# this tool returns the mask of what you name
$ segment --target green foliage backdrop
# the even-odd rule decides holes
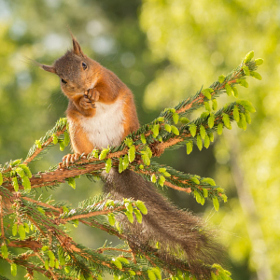
[[[278,38],[280,5],[277,0],[259,1],[182,1],[178,0],[108,1],[40,0],[18,1],[0,0],[0,100],[0,163],[11,159],[25,157],[31,144],[53,126],[56,120],[63,116],[68,102],[60,92],[58,80],[30,64],[27,57],[44,63],[51,63],[71,46],[67,26],[70,27],[83,46],[87,54],[115,72],[131,88],[135,95],[141,123],[145,123],[153,119],[161,109],[175,105],[185,96],[193,94],[202,85],[207,86],[220,75],[234,68],[247,51],[252,49],[266,61],[260,70],[263,77],[262,83],[252,81],[245,97],[251,100],[257,111],[252,117],[252,123],[244,133],[235,129],[208,149],[201,152],[195,151],[187,158],[180,150],[162,156],[160,160],[180,170],[201,175],[214,177],[218,185],[223,186],[230,200],[213,215],[213,205],[197,206],[193,199],[174,192],[168,193],[176,204],[196,212],[204,211],[205,218],[218,225],[223,243],[229,248],[229,268],[233,273],[233,279],[276,279],[280,273],[279,265],[279,204],[280,200],[279,181],[279,107],[279,43]],[[100,188],[93,188],[90,182],[82,180],[76,189],[59,190],[53,195],[73,203],[90,195],[100,192]],[[106,237],[85,230],[77,232],[76,238],[86,240],[86,245],[92,247],[103,242]],[[42,163],[33,166],[33,171],[44,169],[60,161],[62,154],[58,149],[48,155]],[[9,270],[0,264],[0,274],[9,274]],[[242,89],[239,94],[242,100]],[[23,278],[19,271],[19,279]]]

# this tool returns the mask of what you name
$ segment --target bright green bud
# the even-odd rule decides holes
[[[110,149],[108,147],[107,149],[103,149],[100,154],[99,157],[100,160],[102,160],[106,158],[107,154],[108,154]]]
[[[144,134],[141,134],[141,142],[144,144],[146,144],[146,139]]]
[[[213,128],[215,120],[215,118],[214,114],[211,113],[208,119],[208,125],[210,129]]]
[[[171,131],[171,125],[167,124],[165,124],[164,127],[166,131],[170,133]]]
[[[148,211],[144,203],[145,202],[143,202],[139,200],[138,199],[135,203],[137,207],[142,213],[142,214],[146,215],[148,212]]]
[[[20,224],[18,227],[18,232],[21,240],[24,240],[26,238],[26,234],[25,229],[23,224]]]
[[[178,135],[180,134],[178,128],[175,126],[171,125],[171,129],[173,134]]]
[[[31,188],[31,184],[29,178],[26,176],[22,178],[22,184],[24,188],[25,191],[30,192]]]
[[[189,126],[189,130],[193,138],[194,137],[195,137],[197,129],[196,125],[194,124],[190,124]]]
[[[17,235],[18,227],[17,223],[14,223],[12,227],[12,235],[15,236]]]
[[[149,280],[156,280],[156,277],[153,271],[152,270],[148,270],[147,274],[148,272],[148,276]]]
[[[105,169],[106,173],[109,173],[111,169],[112,165],[112,161],[111,158],[108,158],[106,161],[105,165]]]
[[[248,83],[245,79],[240,79],[236,81],[242,86],[246,88],[248,88],[249,84]]]
[[[224,82],[225,78],[225,76],[224,75],[220,75],[218,79],[219,83],[222,84]]]
[[[202,89],[201,93],[210,100],[212,97],[211,93],[212,93],[215,91],[211,88],[207,88],[203,90]]]
[[[223,113],[222,115],[222,119],[224,124],[226,127],[226,128],[231,129],[232,128],[231,125],[230,119],[228,114]]]
[[[237,103],[241,105],[245,108],[245,110],[250,112],[252,113],[256,112],[255,108],[253,107],[252,103],[246,100],[238,100]]]
[[[130,138],[126,138],[124,142],[129,148],[133,143],[133,140]]]
[[[68,178],[67,181],[70,187],[71,186],[74,190],[76,187],[76,183],[74,178]]]
[[[97,148],[96,150],[95,148],[92,152],[92,156],[95,158],[98,158],[99,157],[98,152]]]
[[[249,124],[251,124],[251,117],[249,112],[247,111],[243,114],[245,114],[246,122]]]
[[[135,215],[137,222],[141,224],[142,222],[142,216],[141,212],[137,209],[134,209],[133,211]]]
[[[263,63],[263,59],[261,58],[259,58],[255,60],[255,64],[258,65],[264,64]]]
[[[238,106],[235,105],[233,111],[233,116],[235,121],[238,122],[239,122],[240,119]]]
[[[159,179],[158,184],[159,182],[159,185],[163,187],[165,182],[165,177],[164,176],[160,176]]]
[[[15,277],[17,274],[17,265],[15,263],[11,263],[11,275]]]
[[[199,183],[200,185],[200,183],[199,179],[195,176],[194,175],[191,179],[191,181],[198,185]]]
[[[177,124],[179,120],[179,116],[178,113],[174,113],[173,116],[173,120],[174,124]]]
[[[127,217],[130,223],[133,223],[134,221],[134,219],[133,214],[127,211],[126,213],[125,211],[125,214]]]
[[[258,72],[252,71],[250,73],[251,76],[259,80],[262,80],[262,77]]]
[[[200,135],[202,139],[204,139],[206,135],[206,131],[204,127],[205,126],[200,125],[199,130],[200,128]]]
[[[156,120],[159,122],[163,122],[164,121],[164,117],[158,117]]]
[[[254,56],[254,51],[253,50],[248,53],[247,54],[244,59],[244,63],[246,63],[250,61],[250,59],[251,61]]]
[[[208,196],[208,190],[204,188],[202,189],[204,197],[207,198]]]
[[[217,105],[217,100],[216,99],[212,99],[212,108],[214,111],[217,110],[218,104]]]
[[[219,209],[219,202],[217,197],[213,197],[213,199],[212,199],[215,210],[218,211]]]
[[[228,96],[231,96],[232,92],[232,89],[230,85],[228,84],[225,85],[226,92]]]
[[[122,268],[122,263],[117,259],[113,258],[112,261],[112,262],[117,268],[121,270]],[[133,220],[133,215],[132,218]]]
[[[54,133],[52,136],[52,140],[53,138],[52,142],[55,146],[58,142],[58,138],[56,134]]]
[[[202,140],[200,135],[197,135],[197,146],[199,150],[202,150],[203,145]]]
[[[185,124],[189,123],[191,121],[186,117],[181,117],[179,121]]]
[[[32,177],[32,174],[28,166],[24,164],[20,164],[19,167],[23,169],[27,177],[30,178]]]
[[[207,178],[203,178],[201,181],[201,182],[206,183],[212,186],[216,186],[216,185],[215,181],[211,178],[205,177]]]
[[[212,143],[214,140],[214,135],[211,131],[209,134],[209,138]]]
[[[238,92],[237,88],[233,86],[232,89],[233,95],[236,99],[238,96]]]
[[[221,135],[223,131],[223,123],[219,123],[217,129],[217,131],[218,135]]]
[[[208,135],[206,133],[204,141],[204,147],[207,148],[208,148],[210,144],[210,140]]]
[[[35,144],[37,147],[37,148],[41,149],[42,147],[41,141],[40,140],[36,140],[35,143]]]
[[[4,259],[8,258],[9,253],[8,250],[7,246],[4,242],[3,245],[1,247],[1,253]]]
[[[155,174],[152,174],[151,178],[151,182],[156,183],[156,179],[157,181]]]
[[[68,133],[66,130],[64,133],[64,146],[67,147],[70,142],[70,138]]]
[[[205,109],[210,112],[211,110],[211,108],[209,102],[204,102]]]
[[[159,124],[155,124],[156,125],[153,125],[152,129],[154,139],[155,138],[158,136],[159,132]]]
[[[186,144],[187,155],[188,154],[190,154],[192,152],[193,148],[193,142],[192,141],[188,141]]]
[[[127,153],[126,155],[124,155],[122,163],[123,165],[123,170],[126,170],[129,165],[129,161]]]
[[[133,162],[135,158],[136,150],[135,146],[133,145],[132,145],[129,150],[128,152],[128,156],[129,162]]]

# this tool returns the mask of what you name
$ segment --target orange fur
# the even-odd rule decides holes
[[[129,89],[127,90],[121,93],[121,94],[120,98],[123,99],[123,108],[124,120],[123,124],[124,130],[123,139],[129,134],[135,131],[139,128],[139,123],[136,110],[136,106],[135,105],[133,96],[130,90]]]
[[[72,149],[73,149],[75,153],[81,154],[86,153],[84,154],[89,154],[94,148],[94,146],[89,140],[86,133],[83,129],[80,123],[79,117],[78,116],[68,117],[69,125],[69,132],[71,141]]]

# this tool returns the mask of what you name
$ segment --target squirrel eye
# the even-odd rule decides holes
[[[87,67],[86,63],[82,62],[83,71],[84,70],[88,69],[87,68]]]
[[[68,82],[63,79],[61,79],[61,82],[64,84],[68,84],[66,83]]]

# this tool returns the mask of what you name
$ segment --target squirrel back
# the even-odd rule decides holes
[[[126,85],[113,73],[85,55],[76,39],[72,37],[73,43],[73,49],[54,62],[54,66],[40,65],[42,69],[60,76],[62,90],[69,100],[67,115],[70,131],[71,144],[75,154],[68,155],[62,160],[65,167],[76,160],[80,154],[88,154],[95,148],[100,149],[119,145],[128,134],[137,130],[139,126],[133,95]],[[210,278],[210,270],[207,266],[216,262],[220,253],[220,247],[213,240],[212,233],[206,229],[202,221],[188,212],[179,210],[158,193],[153,184],[148,182],[139,175],[129,170],[119,173],[116,169],[112,168],[109,174],[103,173],[102,177],[105,182],[105,192],[111,194],[113,199],[118,200],[125,198],[131,198],[144,201],[149,213],[143,217],[142,225],[138,223],[130,224],[126,218],[121,218],[126,232],[141,246],[150,245],[154,246],[157,241],[160,245],[158,250],[160,258],[165,262],[171,258],[177,263],[187,261],[190,271],[198,277]]]

